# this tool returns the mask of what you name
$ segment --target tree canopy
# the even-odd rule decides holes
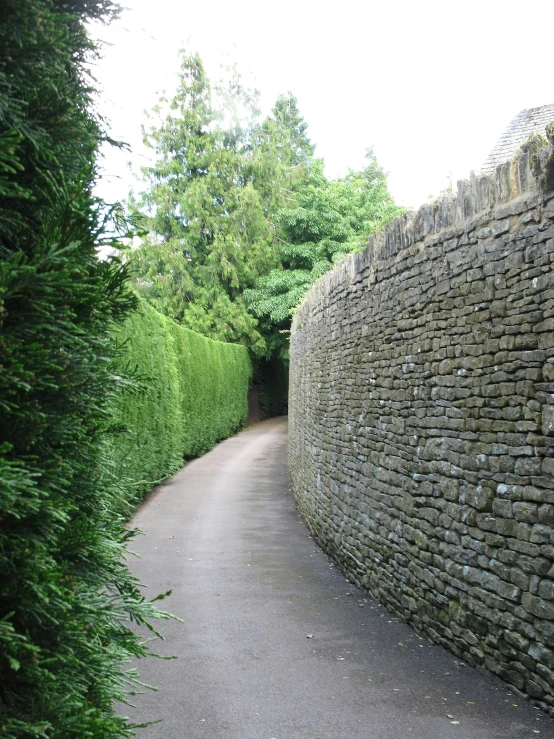
[[[245,290],[244,295],[247,306],[258,319],[269,349],[284,356],[288,355],[288,344],[282,333],[287,331],[294,311],[311,285],[348,253],[363,248],[368,235],[378,229],[384,222],[400,212],[388,193],[385,174],[379,165],[372,150],[367,150],[368,165],[360,172],[351,171],[341,179],[330,181],[324,176],[322,160],[313,160],[309,175],[295,194],[294,204],[279,211],[276,220],[283,238],[279,251],[280,258],[277,266],[258,280],[255,288]]]
[[[347,253],[362,247],[367,236],[399,211],[387,190],[386,175],[369,149],[365,168],[334,181],[325,177],[323,161],[316,157],[295,97],[290,93],[279,98],[268,116],[260,118],[256,93],[244,87],[235,69],[227,86],[211,84],[198,55],[182,53],[179,88],[163,114],[161,106],[155,111],[162,119],[145,132],[145,139],[157,158],[154,165],[143,169],[145,190],[131,205],[142,220],[144,235],[139,247],[132,252],[131,259],[139,291],[154,305],[188,327],[215,338],[247,344],[257,357],[287,356],[286,334],[294,310],[311,284]]]

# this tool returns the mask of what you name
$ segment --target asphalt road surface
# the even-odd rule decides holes
[[[170,661],[151,659],[138,662],[142,678],[159,690],[136,697],[137,709],[124,709],[137,722],[165,719],[138,732],[143,739],[511,739],[527,738],[554,739],[554,721],[495,679],[463,665],[459,659],[421,637],[348,582],[312,540],[298,514],[287,481],[286,452],[286,418],[265,421],[220,444],[161,486],[138,512],[133,523],[145,533],[131,547],[141,556],[131,562],[133,571],[148,585],[147,596],[172,589],[174,594],[160,605],[186,622],[160,622],[166,641],[152,645],[158,652],[179,657]]]

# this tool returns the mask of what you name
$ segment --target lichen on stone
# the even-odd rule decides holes
[[[544,182],[543,191],[548,192],[554,190],[554,120],[546,126],[545,132],[549,142],[553,148],[553,149],[546,163],[544,178]]]
[[[520,146],[520,150],[529,155],[529,163],[530,169],[540,189],[544,192],[551,192],[554,188],[554,120],[547,125],[545,130],[546,138],[540,134],[536,133],[531,136]],[[547,149],[553,149],[545,162],[545,154]]]

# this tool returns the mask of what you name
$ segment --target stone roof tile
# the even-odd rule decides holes
[[[518,147],[534,133],[545,134],[545,128],[548,123],[554,120],[554,104],[522,110],[510,123],[487,158],[481,169],[481,173],[492,173],[497,165],[506,162],[511,158]]]

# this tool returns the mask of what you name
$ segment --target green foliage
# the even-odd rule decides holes
[[[143,169],[149,186],[138,205],[143,215],[145,228],[149,235],[130,258],[137,275],[137,289],[159,310],[188,327],[220,340],[245,343],[257,352],[264,352],[264,342],[256,327],[256,320],[246,309],[241,297],[242,291],[274,265],[273,230],[264,213],[263,196],[253,185],[248,169],[251,162],[248,153],[250,146],[240,120],[242,114],[253,115],[251,97],[241,89],[235,77],[227,95],[219,94],[220,108],[212,102],[212,90],[199,57],[185,55],[182,60],[180,85],[165,119],[158,128],[150,127],[144,139],[156,152],[158,159],[153,167]],[[227,96],[233,103],[221,108]]]
[[[0,595],[0,638],[3,643],[0,658],[0,726],[5,737],[119,737],[133,734],[126,721],[113,713],[113,700],[125,700],[126,687],[133,684],[133,675],[125,676],[124,666],[131,655],[146,655],[147,649],[131,631],[129,622],[159,615],[153,606],[142,598],[136,580],[130,576],[122,560],[129,535],[117,510],[122,508],[125,491],[108,473],[101,442],[111,418],[109,402],[116,390],[108,363],[111,349],[106,328],[134,302],[124,286],[124,274],[115,262],[100,265],[94,257],[93,242],[84,239],[74,244],[44,242],[44,253],[29,257],[19,252],[0,263],[2,310],[0,338],[2,348],[0,458]]]
[[[163,615],[142,597],[138,583],[123,564],[129,533],[119,513],[127,493],[113,476],[105,455],[106,435],[119,382],[112,375],[113,327],[135,307],[136,299],[127,286],[126,271],[115,258],[100,263],[95,256],[104,228],[100,206],[90,195],[95,174],[94,156],[103,132],[91,112],[83,62],[94,51],[86,35],[86,21],[109,18],[116,11],[108,0],[4,0],[0,5],[0,558],[0,736],[14,739],[37,737],[52,739],[108,739],[133,735],[132,725],[114,712],[114,700],[123,700],[137,677],[125,667],[131,657],[145,655],[149,649],[129,627]]]
[[[214,341],[187,329],[159,313],[142,300],[140,307],[117,331],[118,352],[117,365],[125,376],[134,376],[137,380],[118,398],[114,419],[121,430],[110,441],[110,454],[115,474],[126,479],[130,489],[135,491],[134,501],[142,493],[150,491],[153,484],[182,466],[183,458],[197,456],[207,451],[219,440],[227,437],[243,426],[246,420],[248,387],[252,370],[246,347]]]
[[[87,35],[85,22],[93,19],[108,21],[118,12],[111,0],[70,0],[4,0],[0,5],[0,153],[0,246],[33,247],[35,230],[39,228],[43,210],[50,208],[52,200],[51,184],[66,182],[71,195],[76,194],[82,186],[84,178],[89,180],[97,146],[103,135],[99,123],[92,115],[90,101],[91,89],[86,82],[83,62],[95,55],[95,49]]]
[[[264,413],[283,412],[286,407],[287,381],[277,386],[273,379],[285,376],[288,358],[288,337],[292,314],[311,285],[346,254],[362,248],[368,236],[399,212],[387,190],[386,175],[369,149],[366,168],[331,182],[324,175],[322,160],[314,159],[314,150],[296,100],[290,93],[278,99],[270,115],[261,121],[256,106],[256,94],[244,89],[235,70],[227,87],[212,87],[198,55],[183,55],[178,92],[171,101],[162,100],[155,112],[162,120],[146,132],[145,139],[158,156],[155,166],[144,169],[146,189],[139,200],[132,202],[134,216],[142,219],[145,236],[129,258],[138,292],[161,312],[203,335],[248,346],[260,369],[260,395],[266,406]],[[276,374],[270,358],[276,357],[281,369]]]
[[[255,288],[245,290],[243,296],[250,310],[258,319],[270,352],[288,358],[288,331],[293,313],[311,285],[345,255],[363,248],[368,235],[377,230],[388,220],[402,211],[394,203],[387,189],[385,173],[378,164],[372,150],[367,150],[368,165],[360,172],[350,171],[344,178],[334,181],[327,180],[323,172],[322,160],[313,160],[308,178],[295,194],[293,203],[279,211],[276,220],[282,235],[279,266],[260,278]]]
[[[300,114],[296,99],[290,93],[279,98],[269,116],[259,121],[255,95],[244,89],[236,72],[227,88],[213,88],[197,55],[182,56],[180,86],[160,124],[149,129],[145,139],[157,154],[157,164],[144,170],[147,191],[133,205],[142,218],[147,235],[130,257],[139,292],[161,311],[186,326],[214,338],[246,344],[257,359],[278,356],[286,363],[288,355],[288,335],[292,313],[310,286],[344,255],[361,248],[368,236],[400,211],[387,191],[386,175],[369,149],[366,168],[331,182],[324,175],[322,160],[314,159],[314,148],[307,135],[307,125]]]
[[[306,181],[315,148],[306,135],[307,126],[299,111],[296,98],[289,92],[288,95],[279,97],[269,116],[260,123],[252,121],[248,136],[250,143],[247,152],[246,171],[253,186],[262,199],[264,214],[274,231],[274,248],[278,249],[280,233],[274,220],[280,210],[288,207],[292,201],[293,192]]]

